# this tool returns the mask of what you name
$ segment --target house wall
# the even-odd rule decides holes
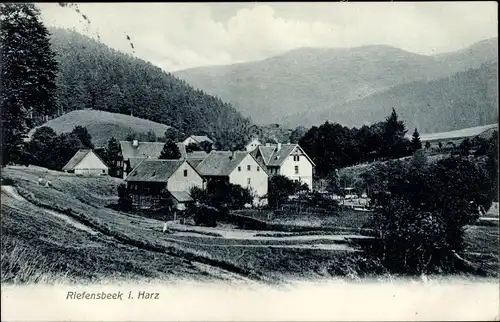
[[[183,141],[183,144],[187,146],[188,145],[192,143],[198,144],[196,143],[199,143],[193,139],[194,138],[189,137]]]
[[[268,174],[260,166],[251,155],[248,154],[240,163],[240,164],[237,166],[241,167],[241,171],[238,171],[238,167],[229,175],[229,182],[233,184],[237,184],[245,188],[251,188],[255,192],[257,196],[261,197],[268,193]],[[250,172],[247,167],[250,164]],[[250,184],[248,184],[248,178],[250,178]],[[259,171],[258,172],[257,167],[259,167]]]
[[[95,154],[91,152],[86,155],[74,168],[74,173],[77,175],[93,175],[91,176],[108,175],[108,168]]]
[[[256,149],[261,143],[258,139],[254,139],[246,145],[246,151],[250,152]]]
[[[169,179],[167,185],[167,189],[170,191],[184,191],[189,192],[190,189],[195,186],[203,189],[204,187],[203,182],[203,178],[185,161],[172,175]],[[184,176],[184,170],[187,170],[187,176]]]
[[[280,168],[279,173],[284,176],[285,176],[294,181],[297,180],[308,185],[309,189],[312,190],[313,188],[313,167],[311,163],[305,155],[298,149],[293,152],[285,159]],[[294,161],[294,155],[299,157],[299,161]],[[298,166],[298,174],[295,173],[295,166]]]

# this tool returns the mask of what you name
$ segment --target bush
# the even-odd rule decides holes
[[[464,262],[458,254],[463,250],[463,227],[478,219],[480,205],[487,210],[491,202],[491,197],[487,174],[475,164],[464,158],[456,157],[441,160],[431,166],[417,153],[409,166],[393,168],[391,174],[378,192],[371,195],[377,207],[372,225],[375,231],[376,244],[368,250],[381,259],[382,263],[392,271],[400,273],[420,273],[452,271],[464,266]]]
[[[217,218],[220,214],[220,211],[216,208],[206,205],[201,205],[191,209],[194,221],[196,226],[200,226],[215,227],[217,226]]]
[[[3,177],[3,175],[0,180],[1,180],[1,185],[14,185],[15,181],[12,179],[7,177]]]
[[[218,182],[214,181],[209,181],[206,191],[196,187],[195,187],[190,190],[190,195],[195,201],[215,207],[226,207],[230,209],[242,209],[246,203],[252,203],[253,199],[252,195],[249,189],[244,188],[239,185],[229,183],[225,181]]]
[[[121,183],[117,188],[118,192],[118,198],[119,196],[118,203],[118,208],[121,210],[126,211],[130,211],[132,207],[132,201],[129,194],[127,190],[126,184]]]

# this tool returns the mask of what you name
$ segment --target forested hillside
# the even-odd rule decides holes
[[[185,82],[147,62],[114,50],[92,39],[72,31],[61,29],[50,29],[52,47],[56,52],[56,58],[59,63],[59,74],[57,80],[57,95],[60,105],[59,114],[81,109],[93,109],[132,115],[172,126],[186,134],[207,134],[221,144],[221,147],[228,148],[243,144],[247,139],[250,122],[244,118],[230,105],[219,99],[194,88]]]
[[[372,123],[378,121],[390,112],[393,107],[405,121],[409,129],[416,127],[422,133],[429,133],[446,131],[495,123],[498,121],[498,63],[486,63],[479,68],[460,72],[450,77],[428,82],[416,82],[397,86],[389,90],[374,94],[365,98],[332,107],[330,110],[315,114],[307,113],[296,115],[291,123],[298,122],[309,124],[319,124],[327,120],[335,121],[347,126],[359,126],[366,122]]]
[[[386,45],[374,45],[350,48],[298,48],[264,60],[221,66],[205,66],[178,71],[174,74],[194,85],[233,104],[243,115],[251,117],[254,122],[264,124],[275,123],[310,126],[314,123],[307,122],[307,117],[313,119],[319,112],[336,110],[340,105],[388,90],[396,86],[416,82],[425,82],[450,77],[454,74],[472,68],[478,68],[484,63],[498,61],[498,38],[493,38],[476,43],[459,51],[434,56],[420,55]],[[362,121],[365,112],[353,111],[353,116]],[[468,86],[474,86],[474,79],[470,79]],[[342,119],[329,119],[333,121],[342,123]],[[390,105],[383,115],[391,111]],[[300,113],[300,118],[294,117]]]

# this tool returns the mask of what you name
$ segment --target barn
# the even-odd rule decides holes
[[[103,160],[93,151],[89,149],[85,150],[81,149],[74,155],[62,169],[62,171],[73,173],[77,175],[91,176],[95,176],[108,175],[109,168]]]

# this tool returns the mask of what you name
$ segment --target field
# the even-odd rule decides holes
[[[104,146],[111,137],[115,137],[118,140],[124,140],[129,133],[147,133],[150,129],[155,133],[157,137],[163,137],[169,126],[155,122],[127,115],[94,110],[78,110],[73,111],[51,120],[41,126],[49,126],[57,133],[71,132],[75,126],[82,126],[86,127],[92,137],[92,142],[97,146]],[[30,137],[34,133],[35,129],[29,132]]]
[[[26,167],[7,167],[2,174],[14,181],[13,186],[2,186],[2,282],[18,283],[67,281],[72,282],[94,282],[106,280],[148,280],[213,279],[231,281],[282,282],[287,280],[337,276],[356,278],[385,274],[384,268],[361,252],[355,241],[363,237],[360,225],[367,220],[366,214],[346,213],[342,216],[327,216],[312,218],[271,218],[270,223],[273,229],[262,231],[233,229],[229,224],[211,228],[188,226],[172,223],[163,231],[164,222],[113,210],[105,206],[116,202],[116,188],[123,180],[109,177],[86,178],[30,166]],[[468,231],[469,252],[480,260],[487,260],[493,271],[498,263],[498,258],[489,256],[498,245],[498,227],[476,227]],[[40,177],[50,180],[54,186],[50,188],[37,184]],[[246,213],[255,217],[259,215]]]

